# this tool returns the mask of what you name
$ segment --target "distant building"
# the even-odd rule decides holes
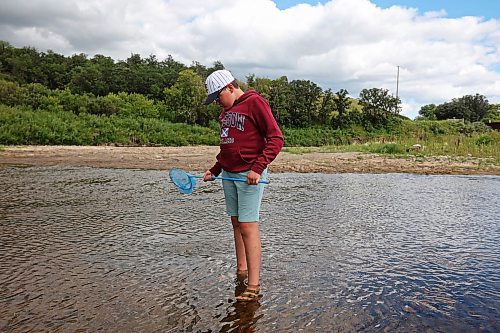
[[[492,122],[491,121],[486,123],[485,124],[495,130],[500,131],[500,121]]]
[[[457,119],[455,118],[448,118],[450,119],[446,119],[446,121],[453,122],[461,123],[465,123],[465,120],[462,118]]]

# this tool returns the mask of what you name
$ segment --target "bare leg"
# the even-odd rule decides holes
[[[261,255],[261,244],[259,228],[259,224],[256,222],[239,222],[239,228],[242,238],[244,245],[246,257],[246,261],[248,269],[248,286],[258,287],[260,283]]]
[[[240,223],[237,216],[231,216],[231,220],[233,228],[235,247],[236,256],[237,262],[237,270],[241,272],[248,271],[246,254],[245,250],[245,246],[243,241],[240,227]]]

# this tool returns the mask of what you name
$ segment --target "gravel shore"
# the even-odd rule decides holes
[[[0,151],[0,165],[8,166],[16,165],[51,166],[81,166],[111,168],[148,169],[165,170],[175,167],[191,171],[201,172],[212,166],[219,148],[214,146],[156,147],[125,147],[103,146],[5,146]],[[346,153],[314,153],[294,154],[282,152],[270,166],[271,172],[338,173],[405,173],[428,174],[471,174],[500,175],[500,166],[493,164],[491,160],[474,158],[428,157],[413,157],[395,158],[388,155],[369,154],[352,152]]]

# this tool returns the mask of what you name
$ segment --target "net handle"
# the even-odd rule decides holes
[[[248,181],[244,178],[223,177],[221,177],[223,176],[212,176],[211,179],[213,180],[218,179],[223,180],[236,181],[244,182]],[[259,183],[266,184],[269,184],[269,180],[259,180],[258,184]],[[189,177],[200,178],[200,179],[205,178],[202,176],[194,175],[190,175],[189,173]]]
[[[212,179],[219,179],[223,180],[236,181],[245,182],[248,181],[244,178],[240,178],[224,177],[217,177],[213,176]],[[267,180],[259,180],[258,184],[259,183],[266,184],[269,184],[269,181]]]

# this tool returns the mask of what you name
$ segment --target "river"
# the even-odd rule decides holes
[[[500,332],[500,176],[430,176],[407,174],[306,174],[290,173],[272,174],[262,203],[261,228],[263,247],[262,300],[248,304],[235,303],[235,266],[231,226],[224,212],[224,201],[220,181],[198,184],[192,195],[181,195],[170,182],[166,171],[69,167],[1,167],[0,173],[0,332],[314,332],[420,332],[424,331],[455,332]]]

